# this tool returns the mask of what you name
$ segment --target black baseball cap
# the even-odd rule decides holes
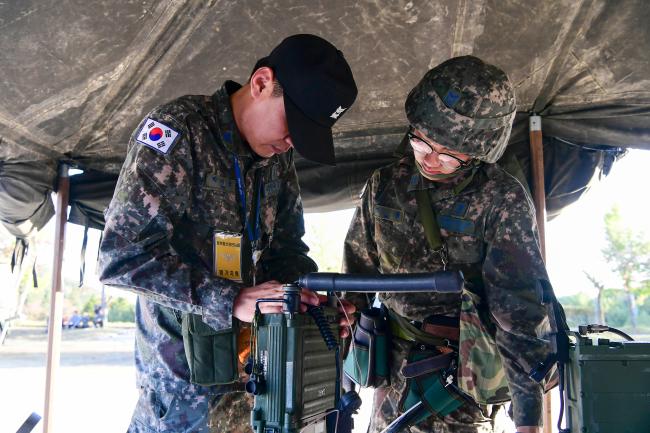
[[[350,107],[355,100],[358,92],[351,70],[341,51],[323,38],[309,34],[297,34],[286,38],[266,57],[259,60],[255,66],[254,70],[264,66],[271,67],[283,89],[285,109],[289,132],[295,149],[305,158],[322,164],[335,165],[335,158],[332,134],[332,126]]]

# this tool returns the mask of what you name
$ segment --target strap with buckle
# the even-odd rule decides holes
[[[418,361],[407,363],[403,366],[401,371],[404,377],[411,378],[434,372],[448,367],[453,359],[457,357],[456,353],[452,351]]]
[[[404,340],[422,344],[429,346],[449,346],[451,342],[447,339],[437,337],[424,332],[413,325],[406,319],[388,308],[389,316],[389,324],[393,338],[394,337],[400,338]]]

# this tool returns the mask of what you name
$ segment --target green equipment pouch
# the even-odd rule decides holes
[[[477,402],[481,404],[495,404],[502,403],[511,399],[506,376],[501,357],[497,349],[494,334],[486,325],[490,323],[488,318],[483,316],[487,313],[480,308],[481,301],[479,296],[469,291],[464,289],[461,296],[460,328],[458,386],[464,392],[469,395]]]
[[[237,344],[238,328],[237,321],[233,319],[233,328],[220,331],[215,330],[204,322],[201,315],[187,313],[183,313],[181,319],[181,326],[184,346],[190,372],[190,382],[199,385],[208,386],[233,383],[239,379],[237,353]]]
[[[389,352],[385,311],[379,308],[370,308],[362,311],[353,333],[353,337],[351,346],[344,362],[344,372],[350,379],[362,387],[379,387],[389,383],[389,369],[388,360]]]
[[[457,354],[453,351],[445,352],[419,344],[415,343],[408,356],[406,362],[402,368],[402,374],[406,380],[406,386],[399,403],[399,410],[403,413],[421,401],[427,409],[412,424],[423,421],[432,415],[443,417],[453,412],[470,401],[461,394],[453,382],[453,372],[455,368],[455,361]]]

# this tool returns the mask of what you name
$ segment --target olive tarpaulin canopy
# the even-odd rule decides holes
[[[13,235],[24,237],[43,226],[54,212],[50,194],[56,182],[57,165],[64,162],[85,170],[84,174],[72,177],[70,221],[102,228],[102,210],[109,203],[130,135],[143,116],[156,105],[183,94],[212,94],[226,78],[244,82],[256,60],[265,55],[283,38],[293,33],[313,33],[327,38],[343,51],[353,70],[360,92],[356,103],[337,125],[334,133],[338,165],[331,169],[296,158],[306,211],[352,207],[366,178],[373,169],[389,162],[407,127],[403,107],[405,96],[428,69],[452,56],[473,54],[506,70],[517,89],[518,113],[509,148],[528,172],[528,116],[532,111],[542,116],[544,140],[547,203],[549,215],[554,215],[584,192],[590,180],[606,171],[624,147],[650,149],[650,8],[645,0],[610,1],[446,0],[383,0],[350,2],[341,0],[279,1],[236,0],[190,1],[113,0],[107,1],[62,0],[26,0],[0,2],[0,219]]]

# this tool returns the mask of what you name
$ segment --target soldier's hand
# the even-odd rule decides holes
[[[233,315],[238,319],[245,322],[251,322],[254,316],[256,303],[257,299],[266,298],[275,298],[282,299],[284,292],[282,288],[282,284],[276,281],[269,281],[258,285],[241,289],[239,293],[235,298],[233,306]],[[318,295],[314,292],[302,288],[301,295],[301,301],[300,308],[301,312],[306,312],[307,308],[306,304],[315,305],[319,305]],[[277,313],[282,312],[282,302],[276,303],[260,303],[260,309],[262,313]]]
[[[350,334],[350,329],[354,322],[356,318],[354,314],[356,312],[356,308],[353,304],[348,301],[339,298],[338,311],[341,316],[339,321],[340,331],[340,338],[347,338]],[[318,295],[322,304],[327,303],[327,295]]]

